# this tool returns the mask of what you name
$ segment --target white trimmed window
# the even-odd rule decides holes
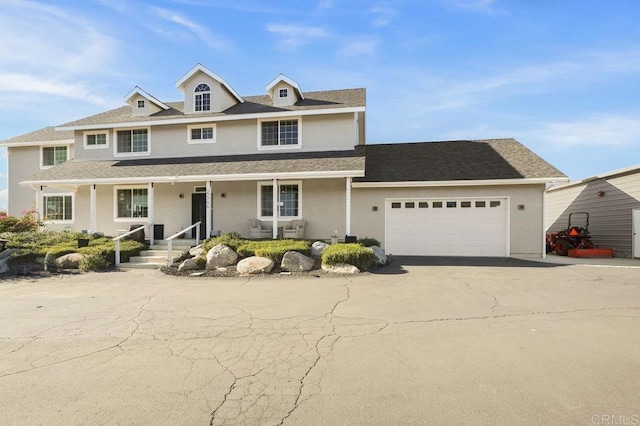
[[[286,89],[279,89],[279,97],[282,98],[286,98],[288,95],[288,89],[284,88]]]
[[[92,149],[97,148],[104,148],[108,147],[108,131],[103,131],[99,132],[84,132],[84,148]]]
[[[274,120],[259,120],[259,147],[300,147],[300,118],[288,118],[290,119]]]
[[[68,159],[68,148],[65,144],[64,146],[49,146],[41,147],[41,167],[45,168],[50,167],[66,162]]]
[[[301,201],[302,197],[300,181],[284,181],[278,183],[278,213],[280,218],[295,219],[301,218]],[[271,182],[259,182],[258,187],[258,217],[262,220],[273,219],[273,186]]]
[[[210,87],[206,84],[202,83],[197,85],[194,91],[194,110],[197,112],[210,111],[211,107],[211,96]]]
[[[139,218],[148,218],[148,189],[145,187],[117,187],[113,190],[115,191],[115,217],[120,219]]]
[[[44,220],[56,222],[73,222],[73,195],[51,194],[47,194],[43,196],[44,215]]]
[[[149,153],[149,130],[146,128],[142,129],[120,130],[117,133],[116,153],[120,154],[141,153]]]
[[[142,109],[145,108],[145,100],[144,100],[140,99],[142,100],[137,100],[137,107],[138,109]]]
[[[194,125],[188,126],[188,143],[214,143],[216,140],[216,124],[210,124],[204,125],[198,124],[200,125]]]

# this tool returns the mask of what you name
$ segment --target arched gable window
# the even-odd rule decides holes
[[[210,87],[206,84],[202,83],[195,87],[194,91],[195,95],[194,101],[194,107],[195,111],[210,111],[211,107],[210,98],[211,94],[210,91]]]

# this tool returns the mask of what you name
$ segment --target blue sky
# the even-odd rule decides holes
[[[603,1],[599,0],[301,0],[297,1],[205,0],[137,0],[33,1],[1,0],[0,9],[0,141],[50,125],[56,125],[123,105],[123,97],[136,85],[163,101],[182,100],[174,83],[198,62],[220,75],[241,95],[265,94],[265,86],[281,72],[299,83],[303,91],[359,87],[367,87],[367,143],[515,137],[569,176],[578,179],[640,163],[640,2],[634,0]],[[0,165],[0,208],[6,207],[6,156],[3,148]]]

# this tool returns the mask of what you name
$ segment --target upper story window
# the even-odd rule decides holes
[[[149,153],[148,129],[133,129],[131,130],[117,131],[117,153]]]
[[[42,159],[41,164],[42,167],[49,167],[57,165],[66,162],[68,159],[68,150],[67,146],[52,146],[50,147],[42,147],[41,151],[41,155]]]
[[[282,98],[286,98],[288,95],[288,89],[284,88],[286,89],[279,89],[279,97]]]
[[[98,132],[93,131],[89,132],[84,132],[84,148],[90,148],[88,149],[99,148],[104,148],[108,147],[108,132],[104,131]]]
[[[188,126],[188,143],[214,143],[216,139],[216,124],[209,124],[205,125],[200,124]]]
[[[259,146],[263,147],[282,146],[300,146],[299,129],[299,119],[285,119],[287,120],[264,121],[260,121],[260,137]]]
[[[145,108],[145,101],[143,100],[138,100],[137,103],[137,108],[141,108],[139,109]]]
[[[196,86],[195,90],[194,107],[195,111],[210,111],[211,107],[211,98],[210,87],[206,84],[203,83]]]

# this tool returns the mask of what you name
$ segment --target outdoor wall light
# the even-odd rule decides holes
[[[227,194],[226,196],[226,193],[221,193],[221,198],[226,198]]]
[[[525,205],[523,204],[519,204],[517,207],[519,211],[521,211],[525,209]]]
[[[598,191],[597,194],[598,197],[603,197],[605,194],[605,192],[603,191]]]
[[[378,212],[378,206],[372,206],[372,211],[376,212],[377,210]]]
[[[184,194],[182,193],[180,193],[179,196],[179,198],[183,199],[184,198]]]

